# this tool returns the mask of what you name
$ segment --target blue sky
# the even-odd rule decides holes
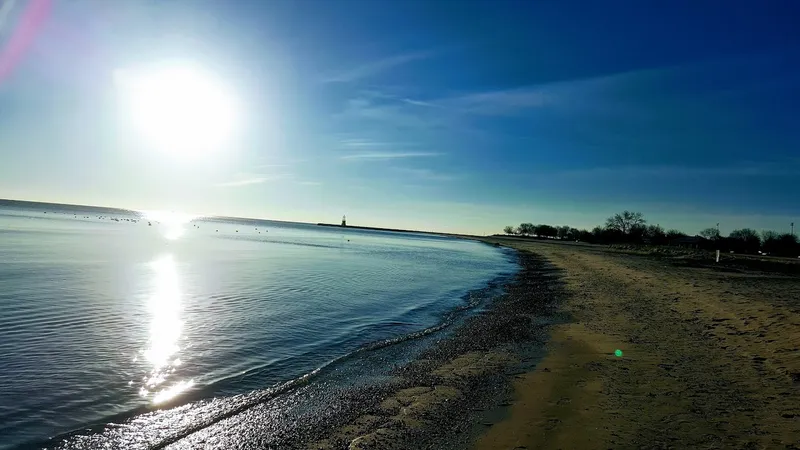
[[[754,2],[314,1],[115,1],[56,1],[10,72],[0,77],[0,197],[318,222],[336,221],[345,213],[353,224],[488,233],[525,221],[591,228],[621,209],[641,210],[651,222],[693,233],[720,221],[723,233],[744,226],[784,231],[800,214],[797,181],[800,177],[800,27],[800,7],[791,2]],[[179,59],[210,70],[235,92],[243,111],[237,133],[223,150],[206,159],[181,160],[148,148],[133,136],[120,109],[113,76],[117,69]],[[0,12],[0,48],[7,47],[27,1],[17,0],[5,19]]]

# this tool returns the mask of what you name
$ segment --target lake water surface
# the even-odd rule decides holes
[[[172,406],[204,398],[225,398],[272,387],[307,374],[361,348],[434,328],[454,311],[468,306],[468,293],[517,270],[512,254],[477,242],[428,235],[367,231],[265,221],[193,219],[175,214],[143,214],[64,207],[6,203],[0,206],[0,449],[37,446],[47,438],[95,424],[121,420],[162,404]]]

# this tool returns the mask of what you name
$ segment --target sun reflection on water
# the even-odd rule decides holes
[[[193,386],[193,380],[180,380],[167,387],[170,376],[182,362],[178,357],[183,323],[181,319],[181,292],[177,268],[173,256],[168,254],[151,262],[150,266],[154,273],[153,292],[148,301],[148,310],[151,316],[148,344],[142,355],[149,364],[149,372],[144,378],[138,393],[143,397],[151,398],[152,402],[158,404],[172,399]]]
[[[168,211],[141,211],[144,219],[148,221],[156,222],[160,229],[164,237],[168,240],[175,240],[181,237],[185,232],[185,225],[197,217],[187,214]]]

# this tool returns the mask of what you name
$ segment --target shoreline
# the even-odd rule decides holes
[[[247,434],[258,435],[258,441],[282,448],[304,448],[311,441],[330,439],[337,429],[390,412],[374,399],[396,396],[395,400],[404,402],[407,395],[424,399],[442,394],[443,384],[435,394],[426,393],[421,389],[406,389],[435,386],[428,381],[435,375],[425,372],[433,361],[443,361],[461,350],[441,344],[451,341],[451,336],[493,304],[506,285],[517,278],[523,267],[518,266],[516,270],[498,274],[479,288],[472,289],[463,295],[464,304],[446,313],[442,322],[431,327],[402,337],[370,344],[324,365],[299,378],[269,389],[255,391],[228,398],[209,398],[170,408],[156,410],[111,424],[104,422],[95,424],[96,432],[85,434],[86,426],[52,438],[41,444],[64,449],[83,446],[125,445],[137,448],[192,448],[209,440],[220,441],[214,448],[228,448],[238,436],[231,429]],[[519,264],[518,252],[505,250],[506,258]],[[265,429],[259,418],[271,417],[277,421]],[[373,411],[370,418],[362,418],[364,411]],[[197,420],[185,421],[180,417],[196,416]],[[478,383],[474,389],[482,388],[487,383]],[[315,411],[311,415],[297,409]]]
[[[171,449],[207,447],[214,448],[356,449],[456,449],[469,447],[488,425],[502,417],[512,394],[509,381],[531,369],[542,356],[546,325],[557,319],[554,315],[561,288],[557,271],[539,256],[517,252],[521,269],[504,284],[483,287],[489,292],[501,287],[504,291],[442,333],[436,333],[362,355],[387,369],[373,382],[348,384],[346,380],[372,376],[363,372],[373,366],[357,359],[338,367],[318,382],[302,385],[288,394],[258,405],[176,440],[169,439]]]
[[[399,380],[395,388],[378,399],[375,406],[343,426],[333,428],[325,438],[308,443],[303,449],[409,449],[423,448],[452,449],[469,447],[490,423],[503,416],[512,394],[508,381],[532,368],[543,355],[542,346],[546,339],[545,327],[555,319],[556,306],[561,295],[558,274],[544,259],[532,254],[519,253],[521,270],[504,288],[505,292],[491,303],[483,313],[470,317],[450,335],[436,343],[409,364],[398,369],[395,373]]]

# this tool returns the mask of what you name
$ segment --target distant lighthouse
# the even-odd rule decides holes
[[[347,226],[346,223],[346,217],[347,216],[343,215],[341,225],[342,227],[346,227]]]

